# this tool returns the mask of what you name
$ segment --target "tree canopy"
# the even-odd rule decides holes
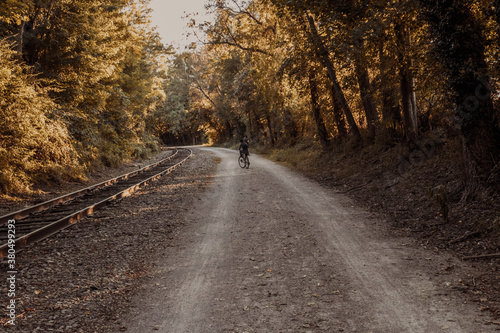
[[[143,156],[158,149],[159,143],[147,126],[147,120],[162,103],[165,98],[163,83],[165,76],[161,58],[168,53],[149,23],[148,1],[140,0],[45,1],[9,0],[0,5],[1,62],[0,87],[0,111],[2,115],[2,126],[0,130],[0,151],[3,157],[0,169],[1,191],[5,193],[24,192],[34,181],[85,177],[85,173],[100,164],[115,166],[125,159]]]
[[[468,186],[471,190],[480,183],[498,182],[500,147],[498,93],[498,51],[500,47],[499,1],[477,1],[425,0],[365,1],[345,0],[335,1],[257,0],[251,1],[211,0],[207,7],[215,16],[215,21],[199,25],[207,34],[208,40],[198,56],[204,61],[203,72],[209,72],[202,98],[210,100],[211,138],[218,143],[248,133],[254,141],[272,145],[286,145],[311,137],[328,151],[331,143],[352,140],[360,144],[383,140],[387,142],[407,142],[409,148],[418,146],[421,140],[433,136],[461,137],[468,173]]]
[[[0,3],[2,70],[0,77],[1,107],[3,125],[0,131],[0,153],[5,155],[1,170],[2,190],[5,194],[27,186],[38,178],[56,177],[55,168],[66,170],[66,176],[80,177],[97,164],[116,165],[124,159],[143,156],[158,148],[159,144],[224,143],[248,135],[253,142],[279,147],[312,140],[328,152],[336,145],[351,142],[353,147],[381,142],[387,143],[405,142],[411,150],[428,136],[453,137],[462,139],[470,192],[479,184],[497,184],[499,180],[500,141],[498,100],[500,32],[500,3],[496,0],[446,0],[340,1],[256,0],[209,0],[206,7],[215,19],[197,26],[206,36],[203,47],[167,57],[169,51],[161,44],[158,34],[149,26],[148,0],[94,0],[88,1],[11,0]]]

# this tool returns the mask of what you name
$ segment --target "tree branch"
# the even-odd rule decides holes
[[[222,41],[215,41],[204,43],[206,45],[227,45],[236,47],[244,51],[255,53],[260,53],[272,57],[272,55],[268,52],[267,51],[252,47],[246,47],[240,44],[235,41],[233,42],[226,40]]]
[[[190,65],[187,64],[185,60],[184,63],[185,67],[189,70],[190,74],[189,76],[192,78],[198,89],[210,102],[213,106],[217,108],[217,105],[203,89],[201,85],[196,77],[193,72],[194,72]]]
[[[262,26],[263,24],[263,22],[262,22],[255,17],[255,15],[254,15],[247,10],[245,10],[238,4],[236,0],[233,0],[233,3],[238,7],[238,11],[236,11],[233,9],[227,6],[223,7],[223,9],[227,10],[234,14],[237,16],[241,14],[245,15],[251,18],[253,21]]]

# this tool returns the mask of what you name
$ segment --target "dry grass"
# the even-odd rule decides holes
[[[273,149],[268,154],[269,158],[277,162],[291,167],[300,171],[309,173],[318,171],[322,169],[322,158],[324,154],[319,146],[311,142],[302,142],[292,147],[281,149]]]

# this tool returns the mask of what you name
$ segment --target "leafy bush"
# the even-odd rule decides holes
[[[74,148],[66,127],[62,122],[49,118],[50,113],[59,106],[48,97],[48,90],[37,85],[37,78],[30,73],[30,68],[17,61],[16,55],[5,41],[0,41],[0,194],[17,194],[29,192],[34,181],[52,180],[68,178],[83,178],[83,171],[78,164],[78,156]]]

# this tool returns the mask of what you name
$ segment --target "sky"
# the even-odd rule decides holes
[[[206,19],[204,6],[207,0],[153,0],[149,3],[152,10],[153,8],[152,19],[152,26],[157,26],[157,30],[162,38],[163,43],[166,45],[171,45],[180,51],[183,51],[185,46],[197,41],[196,37],[192,36],[187,39],[186,34],[192,30],[186,26],[188,25],[189,19],[183,19],[186,14],[199,13],[195,18],[198,22]]]

